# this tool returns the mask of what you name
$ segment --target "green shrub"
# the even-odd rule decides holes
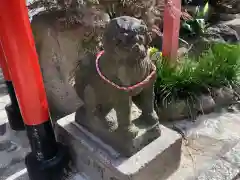
[[[193,100],[197,98],[199,94],[207,93],[211,92],[212,88],[216,88],[224,86],[228,86],[234,84],[239,84],[240,60],[240,46],[238,45],[217,44],[212,46],[209,50],[196,59],[192,59],[185,57],[179,60],[179,63],[171,63],[171,65],[167,59],[159,59],[157,62],[157,80],[155,85],[156,103],[159,105],[163,105],[165,106],[173,100],[181,99],[186,100],[190,99]]]

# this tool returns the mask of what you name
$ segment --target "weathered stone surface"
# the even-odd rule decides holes
[[[224,106],[232,104],[235,100],[236,101],[234,93],[234,90],[230,88],[226,87],[223,87],[219,89],[215,89],[213,92],[212,96],[217,106]]]
[[[235,16],[237,17],[236,18],[232,20],[224,22],[223,23],[227,25],[236,31],[240,37],[240,14],[239,14]]]
[[[228,162],[229,162],[234,165],[240,169],[240,146],[240,142],[238,142],[238,144],[232,148],[229,152],[228,152],[222,157]],[[240,171],[239,169],[239,174],[240,172]]]
[[[204,33],[204,37],[208,39],[210,41],[221,42],[236,43],[240,40],[238,35],[236,31],[228,26],[224,24],[216,24],[218,25],[214,25],[206,29],[206,32]]]
[[[221,0],[220,3],[215,3],[215,8],[214,8],[216,13],[221,13],[232,14],[236,14],[240,13],[240,5],[238,1],[237,1]],[[212,1],[215,2],[217,1]]]
[[[53,14],[42,14],[33,17],[32,24],[32,28],[35,40],[37,52],[38,52],[40,66],[42,71],[43,78],[48,100],[50,110],[53,120],[57,119],[75,111],[77,107],[82,105],[82,101],[78,97],[72,86],[69,81],[70,74],[75,65],[75,63],[79,57],[79,43],[83,37],[81,36],[83,29],[82,27],[75,29],[66,30],[62,32],[58,30],[54,27],[57,22],[56,18],[58,17]]]
[[[236,167],[232,165],[226,161],[218,159],[215,164],[208,170],[199,175],[196,179],[197,180],[231,180],[239,173],[239,169]]]
[[[149,179],[156,180],[164,180],[178,168],[181,154],[181,147],[182,141],[180,135],[169,129],[161,126],[162,136],[160,137],[132,156],[128,158],[123,157],[109,146],[101,141],[101,140],[74,122],[75,113],[58,120],[56,128],[58,139],[68,145],[71,150],[72,157],[79,171],[83,171],[90,179],[96,180],[100,179],[107,180],[144,180]]]
[[[130,156],[135,153],[142,149],[145,146],[155,139],[160,136],[161,132],[160,128],[158,123],[153,125],[147,125],[147,123],[141,122],[140,113],[139,109],[135,106],[133,104],[132,108],[131,115],[133,125],[138,129],[137,135],[133,137],[129,137],[127,133],[117,129],[112,131],[106,128],[105,124],[103,123],[104,119],[99,119],[98,117],[94,117],[94,121],[85,123],[90,120],[89,119],[85,119],[86,115],[80,112],[80,110],[77,111],[76,116],[79,119],[76,119],[77,122],[82,125],[95,135],[99,137],[101,139],[106,143],[110,145],[121,153],[126,156]],[[116,116],[116,112],[115,110],[111,110],[111,111],[107,116],[108,120],[109,119],[108,123],[112,123],[109,121],[113,121],[112,124],[114,124],[117,118]],[[94,123],[94,126],[93,124],[89,123]]]
[[[185,47],[180,47],[178,50],[178,57],[180,58],[186,55],[187,55],[187,54],[189,50],[190,49],[188,49]]]
[[[159,107],[158,112],[160,118],[161,116],[160,120],[171,121],[178,120],[182,120],[187,118],[192,120],[196,119],[196,118],[199,113],[203,114],[205,113],[209,113],[213,111],[216,105],[214,100],[213,99],[210,95],[200,95],[197,99],[192,102],[188,101],[189,102],[182,100],[173,101],[165,107]]]
[[[230,112],[234,112],[238,111],[236,106],[231,107],[230,105],[236,104],[240,96],[239,94],[240,90],[239,91],[240,88],[236,86],[232,89],[233,88],[224,87],[217,89],[213,89],[211,95],[203,94],[197,97],[196,100],[191,101],[187,101],[181,100],[173,101],[164,107],[159,106],[158,111],[159,117],[161,117],[161,120],[168,121],[188,119],[187,118],[194,120],[201,114],[207,114],[215,111],[219,109],[216,108],[223,108],[227,107],[226,110],[227,108]]]
[[[216,104],[215,103],[214,98],[213,100],[212,96],[208,95],[200,95],[198,98],[198,100],[196,106],[197,111],[204,113],[208,113],[214,110]]]
[[[234,153],[231,153],[231,161],[229,161],[224,157],[235,148],[238,152],[236,144],[239,143],[240,135],[240,130],[239,132],[240,125],[239,113],[213,113],[206,115],[199,116],[194,122],[187,120],[179,121],[175,121],[173,127],[177,130],[183,135],[185,140],[182,151],[182,159],[180,168],[168,179],[171,180],[196,180],[198,176],[202,175],[212,169],[213,165],[217,163],[218,160],[222,161],[223,160],[227,162],[226,165],[218,166],[220,169],[215,173],[207,173],[211,176],[205,176],[207,180],[219,180],[215,177],[217,177],[218,171],[223,173],[225,176],[224,172],[230,163],[230,169],[232,169],[235,173],[235,170],[240,170],[234,163],[234,159],[238,159],[234,155]]]
[[[147,26],[142,20],[127,16],[121,16],[111,20],[104,32],[103,41],[104,50],[99,59],[96,59],[96,54],[89,54],[84,58],[80,60],[74,76],[75,80],[75,88],[78,95],[83,101],[84,105],[76,110],[76,121],[95,135],[99,137],[105,142],[117,149],[126,156],[130,156],[150,142],[160,136],[159,121],[158,117],[154,109],[154,85],[156,77],[156,69],[151,60],[148,53],[148,45],[151,39]],[[133,103],[141,110],[141,114],[138,119],[132,117],[131,110],[133,107]]]
[[[240,39],[239,36],[239,29],[235,28],[237,27],[230,26],[230,24],[224,23],[218,23],[218,24],[210,26],[211,27],[206,28],[203,35],[194,39],[187,39],[188,42],[193,45],[191,49],[190,50],[188,55],[195,57],[200,56],[203,52],[207,50],[215,43],[238,43]]]
[[[223,13],[219,13],[218,15],[217,13],[219,20],[220,21],[222,22],[223,21],[228,21],[232,20],[236,18],[236,14],[231,14]]]
[[[169,104],[165,107],[159,107],[158,112],[159,118],[160,116],[160,121],[168,121],[179,120],[187,118],[189,115],[189,109],[185,101],[183,100],[177,100],[179,101],[174,101]]]

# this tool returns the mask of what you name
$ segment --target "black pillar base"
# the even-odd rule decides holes
[[[8,119],[10,127],[14,130],[17,131],[21,131],[25,130],[25,126],[18,106],[19,105],[15,106],[14,105],[10,103],[5,106],[5,110],[7,114]]]
[[[29,176],[30,180],[60,180],[65,176],[64,171],[64,169],[68,169],[68,167],[70,159],[69,155],[68,148],[60,144],[58,144],[58,150],[56,156],[51,159],[41,161],[37,160],[36,155],[33,153],[32,152],[27,155],[25,161]],[[51,148],[51,147],[52,146],[48,147]]]
[[[6,105],[5,109],[6,111],[10,126],[13,130],[20,131],[25,130],[25,126],[24,123],[19,107],[18,102],[16,97],[15,92],[12,81],[5,81],[7,87],[11,102],[10,104]]]

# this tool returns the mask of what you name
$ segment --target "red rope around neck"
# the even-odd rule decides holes
[[[153,69],[151,73],[142,81],[132,86],[126,87],[119,86],[113,82],[109,80],[104,76],[100,70],[99,66],[99,62],[100,58],[104,53],[104,51],[100,51],[97,55],[95,65],[96,63],[96,69],[98,73],[101,78],[102,79],[109,84],[113,86],[113,87],[123,91],[129,92],[134,90],[135,89],[143,86],[147,84],[151,79],[152,78],[156,75],[156,67],[152,62]]]

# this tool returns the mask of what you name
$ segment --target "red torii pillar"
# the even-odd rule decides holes
[[[163,56],[168,58],[171,60],[176,60],[177,56],[178,49],[179,45],[179,31],[180,27],[181,7],[181,0],[165,0],[164,18],[163,31],[163,48],[162,52]]]
[[[7,112],[8,121],[12,129],[17,131],[24,130],[25,128],[21,114],[18,104],[13,85],[8,68],[5,54],[4,53],[1,42],[1,37],[0,40],[0,63],[3,74],[5,81],[6,87],[7,85],[8,92],[10,99],[11,102],[5,106],[6,114]]]
[[[0,0],[0,33],[1,41],[10,74],[14,87],[21,112],[24,121],[32,152],[26,156],[26,164],[29,176],[31,180],[57,180],[61,179],[63,169],[68,165],[69,159],[67,149],[56,141],[49,115],[47,100],[39,64],[29,20],[25,0]]]

